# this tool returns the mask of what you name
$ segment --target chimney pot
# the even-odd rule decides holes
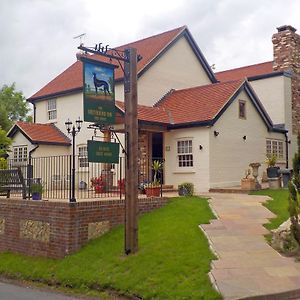
[[[284,26],[277,27],[278,32],[281,32],[287,30],[293,32],[293,33],[296,32],[297,29],[290,25],[282,25]]]

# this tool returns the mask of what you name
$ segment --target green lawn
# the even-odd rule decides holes
[[[116,290],[119,294],[139,296],[143,299],[220,299],[221,297],[212,287],[207,274],[210,269],[210,263],[214,256],[209,249],[207,240],[198,225],[202,223],[208,223],[210,219],[214,218],[206,200],[198,197],[184,197],[176,198],[163,208],[142,216],[139,223],[139,252],[135,255],[127,256],[123,255],[123,226],[119,226],[103,236],[91,242],[79,252],[60,260],[53,260],[41,258],[34,258],[8,253],[0,254],[0,273],[11,277],[29,280],[37,280],[49,284],[71,287],[83,291],[90,289]]]
[[[268,190],[263,190],[255,192],[253,192],[253,194],[260,195],[267,195],[271,197],[272,199],[264,203],[265,208],[266,207],[276,215],[276,217],[271,219],[269,223],[265,224],[265,227],[270,230],[278,228],[281,224],[289,218],[288,207],[288,190],[286,189],[282,189],[276,190],[266,189]]]

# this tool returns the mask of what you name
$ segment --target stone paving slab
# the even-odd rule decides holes
[[[238,194],[210,194],[210,204],[213,210],[217,215],[218,219],[212,220],[210,224],[201,225],[201,227],[209,239],[212,250],[216,253],[218,260],[213,261],[210,276],[214,283],[225,299],[237,299],[247,297],[270,294],[274,294],[300,289],[300,263],[291,258],[287,258],[282,256],[266,243],[263,235],[269,232],[262,226],[275,215],[261,204],[270,197]]]

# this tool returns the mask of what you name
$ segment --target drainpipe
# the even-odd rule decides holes
[[[36,123],[36,107],[35,103],[31,103],[33,104],[33,123]]]
[[[286,152],[286,169],[288,169],[289,165],[288,160],[289,162],[289,156],[288,152],[289,150],[289,146],[288,146],[291,142],[290,140],[289,142],[287,131],[285,133],[285,138],[286,150],[285,148]]]

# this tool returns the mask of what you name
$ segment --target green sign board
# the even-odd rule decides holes
[[[117,164],[119,163],[119,144],[117,143],[105,142],[98,141],[88,140],[88,161],[91,162],[114,163]]]
[[[84,121],[89,122],[100,124],[111,124],[115,123],[115,102],[114,79],[114,69],[116,66],[97,61],[82,57],[81,59],[83,63],[83,81],[84,87],[83,92],[84,102]]]

